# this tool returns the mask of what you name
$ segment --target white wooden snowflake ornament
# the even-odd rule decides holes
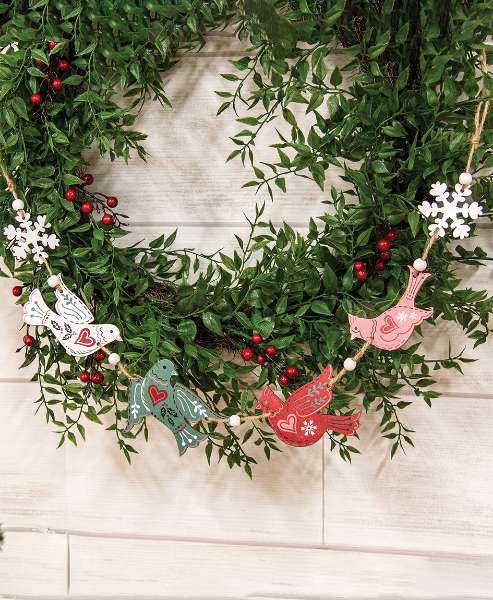
[[[59,244],[59,238],[53,233],[50,234],[46,232],[52,225],[46,222],[46,215],[39,215],[33,223],[29,213],[23,213],[19,212],[16,216],[16,220],[20,225],[17,227],[11,224],[5,227],[3,232],[7,239],[14,242],[10,249],[15,258],[22,260],[26,259],[30,253],[34,261],[41,264],[48,256],[46,249],[55,249]]]
[[[464,219],[475,220],[482,215],[482,207],[476,202],[468,203],[466,199],[472,192],[469,186],[464,186],[459,183],[455,184],[455,191],[449,193],[446,183],[437,182],[431,186],[430,195],[434,197],[435,201],[431,202],[425,201],[418,207],[419,212],[426,218],[431,216],[435,219],[433,223],[429,225],[429,231],[431,236],[438,228],[439,237],[444,237],[449,226],[452,231],[453,237],[461,239],[467,238],[470,233],[470,226],[466,223]]]

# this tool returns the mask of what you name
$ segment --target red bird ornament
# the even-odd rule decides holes
[[[402,347],[408,340],[413,332],[414,328],[433,315],[433,310],[425,310],[415,307],[415,298],[425,280],[429,277],[431,273],[419,272],[413,267],[409,266],[410,274],[406,290],[397,304],[374,319],[363,318],[349,314],[348,318],[350,326],[351,339],[360,338],[381,349],[390,351]]]
[[[323,414],[319,411],[328,406],[332,398],[332,390],[330,386],[330,382],[332,375],[332,365],[328,365],[322,373],[311,382],[301,387],[288,397],[287,401],[283,402],[268,385],[264,387],[255,408],[267,413],[273,413],[269,418],[269,423],[281,441],[292,446],[306,446],[311,445],[318,441],[328,429],[344,435],[353,435],[359,426],[359,419],[361,412],[352,415],[338,416]]]

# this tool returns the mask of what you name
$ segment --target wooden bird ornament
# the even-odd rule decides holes
[[[94,317],[82,300],[69,290],[62,281],[62,276],[58,275],[59,284],[55,291],[57,299],[55,308],[56,312],[51,310],[46,304],[39,289],[34,289],[23,308],[23,319],[26,324],[33,325],[42,325],[48,327],[60,343],[70,355],[78,357],[87,356],[95,352],[103,346],[121,338],[119,329],[113,324],[92,324]]]
[[[425,310],[415,307],[415,298],[426,279],[430,277],[430,273],[418,272],[414,267],[409,266],[410,275],[405,292],[397,304],[375,318],[371,319],[349,314],[348,318],[350,326],[351,339],[360,338],[371,343],[375,347],[390,351],[402,347],[412,335],[414,328],[433,315],[433,310]]]
[[[311,445],[318,441],[328,429],[344,435],[353,435],[359,427],[360,412],[351,415],[339,416],[328,415],[320,412],[322,409],[326,408],[332,399],[332,390],[330,386],[330,382],[332,375],[332,365],[328,365],[322,373],[309,383],[301,387],[288,397],[287,401],[283,402],[268,385],[264,387],[255,409],[261,410],[265,413],[273,413],[269,420],[271,426],[280,440],[289,445],[296,446],[306,446]]]
[[[128,424],[126,429],[129,430],[143,418],[151,414],[173,432],[180,455],[184,454],[189,447],[196,447],[208,436],[190,425],[188,421],[198,422],[210,417],[215,417],[219,416],[208,408],[198,396],[181,384],[171,382],[177,373],[172,362],[164,358],[154,365],[147,373],[142,381],[132,381],[129,388]]]

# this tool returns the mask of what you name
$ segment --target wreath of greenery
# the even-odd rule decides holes
[[[493,12],[489,1],[297,0],[244,0],[153,0],[15,1],[1,3],[0,110],[0,146],[6,171],[14,173],[19,190],[25,190],[30,213],[45,214],[63,243],[49,255],[50,267],[91,304],[98,322],[114,322],[126,336],[115,348],[133,373],[144,373],[158,358],[171,357],[184,383],[200,390],[209,403],[227,415],[252,409],[255,390],[277,376],[270,364],[263,366],[253,385],[247,375],[257,366],[225,358],[223,350],[239,350],[256,330],[273,342],[287,361],[302,366],[302,381],[307,381],[330,361],[336,368],[359,347],[349,339],[346,314],[380,312],[393,304],[407,278],[407,267],[426,244],[427,232],[415,209],[433,180],[455,180],[462,169],[478,95],[477,56],[493,26]],[[103,156],[128,158],[133,152],[145,158],[144,134],[131,128],[144,102],[149,98],[170,106],[162,81],[162,73],[179,67],[178,51],[200,51],[207,31],[231,25],[252,47],[223,77],[230,83],[218,112],[228,111],[240,124],[229,159],[251,163],[255,178],[245,184],[269,195],[285,190],[287,175],[310,177],[323,189],[326,170],[333,165],[343,167],[347,191],[327,190],[328,213],[310,221],[307,235],[262,221],[262,207],[257,208],[248,240],[239,239],[234,256],[200,254],[172,248],[176,233],[157,238],[146,248],[113,244],[126,233],[124,226],[105,227],[93,216],[81,219],[80,201],[89,196],[100,212],[104,203],[83,186],[84,151],[96,144]],[[61,444],[86,437],[82,417],[101,424],[104,413],[115,417],[110,427],[128,460],[133,452],[132,438],[149,432],[144,422],[136,432],[125,432],[127,400],[124,375],[106,370],[104,386],[75,384],[81,367],[45,332],[38,330],[35,346],[25,349],[24,367],[36,361],[40,395],[37,403],[58,430]],[[399,414],[409,403],[396,398],[406,384],[429,405],[440,394],[431,388],[434,369],[458,369],[469,360],[460,354],[433,361],[421,355],[418,343],[391,353],[368,352],[338,388],[331,409],[344,414],[357,395],[382,413],[382,434],[391,440],[391,453],[413,441]],[[485,291],[462,289],[454,269],[457,264],[480,265],[487,255],[479,246],[473,250],[440,242],[429,263],[434,276],[420,296],[420,304],[434,308],[434,320],[456,321],[478,345],[486,340],[492,300]],[[207,459],[215,452],[251,475],[252,458],[248,441],[262,447],[268,459],[277,446],[272,431],[253,421],[239,436],[236,430],[208,423]],[[399,238],[386,269],[363,283],[355,280],[354,260],[372,260],[376,241],[388,226],[399,228]],[[0,251],[7,271],[24,285],[19,304],[25,302],[32,287],[46,288],[46,270],[29,260],[17,265],[5,247]],[[275,126],[280,119],[290,124],[290,136],[279,137],[277,162],[257,165],[254,145],[260,130]],[[475,171],[493,166],[491,118],[475,158]],[[490,218],[493,182],[490,175],[476,178],[473,193]],[[70,71],[62,74],[63,90],[54,92],[44,74],[62,58],[70,61]],[[332,445],[348,461],[356,450],[344,437],[329,433]],[[11,196],[1,191],[0,226],[12,223]],[[327,68],[327,56],[342,51],[348,60],[343,68]],[[300,108],[313,117],[313,125],[304,131],[295,116]],[[68,186],[78,186],[79,199],[71,203],[63,197]],[[31,106],[30,96],[40,90],[44,99],[40,106]],[[125,105],[116,103],[117,89],[127,98]],[[344,72],[351,80],[342,86]],[[59,42],[48,51],[48,41]]]

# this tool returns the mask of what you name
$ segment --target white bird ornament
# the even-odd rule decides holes
[[[46,304],[39,289],[34,289],[24,307],[23,319],[26,324],[33,325],[40,325],[48,327],[68,353],[73,356],[80,357],[92,354],[105,345],[117,340],[121,341],[120,330],[113,324],[93,324],[94,316],[84,303],[64,285],[61,275],[57,275],[59,283],[55,291],[57,302],[55,308],[56,312],[52,311]]]

